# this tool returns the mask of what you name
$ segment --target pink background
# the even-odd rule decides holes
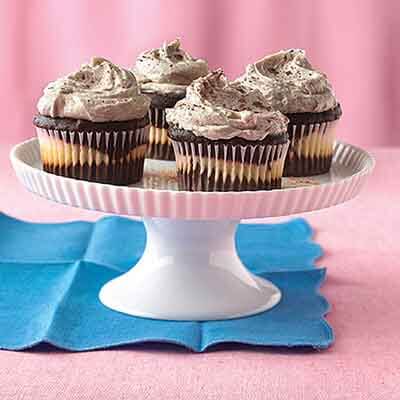
[[[329,1],[307,0],[264,0],[242,1],[221,0],[199,1],[192,0],[98,1],[5,0],[0,2],[0,42],[2,89],[0,100],[1,141],[11,143],[34,135],[31,123],[37,99],[48,82],[75,69],[93,55],[101,55],[128,67],[132,66],[138,53],[149,48],[157,47],[164,41],[180,36],[186,49],[194,55],[208,59],[212,68],[223,66],[227,74],[232,78],[240,74],[246,65],[270,52],[289,47],[301,47],[306,49],[312,62],[329,75],[344,110],[340,134],[342,139],[361,145],[400,145],[400,112],[400,73],[400,3],[396,0],[345,0]]]
[[[102,55],[126,66],[132,65],[139,51],[159,45],[163,40],[181,36],[186,48],[195,55],[206,57],[213,68],[223,65],[230,78],[240,73],[244,65],[271,51],[286,47],[305,47],[313,62],[329,74],[345,112],[340,137],[363,146],[380,145],[400,145],[400,51],[400,3],[395,0],[335,0],[235,1],[221,0],[199,1],[100,1],[0,0],[0,65],[1,79],[0,110],[0,210],[16,217],[39,221],[51,221],[98,218],[99,214],[52,203],[27,192],[17,181],[7,158],[10,144],[33,135],[31,121],[37,98],[48,81],[72,70],[93,54]],[[24,352],[0,352],[0,399],[113,399],[117,398],[176,399],[197,399],[354,400],[398,400],[400,376],[400,314],[398,310],[400,299],[399,245],[398,240],[400,219],[397,205],[400,193],[396,171],[400,169],[400,149],[378,149],[373,152],[377,160],[377,167],[366,188],[359,198],[341,206],[307,215],[308,220],[316,230],[316,241],[324,247],[325,255],[319,264],[328,267],[328,279],[322,290],[334,307],[327,318],[337,334],[334,346],[323,352],[290,351],[255,348],[221,349],[203,354],[195,354],[168,346],[149,345],[75,354],[35,349]]]

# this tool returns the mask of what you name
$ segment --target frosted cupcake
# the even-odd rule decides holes
[[[167,135],[167,125],[165,117],[165,110],[174,106],[177,101],[185,97],[186,89],[191,82],[199,77],[204,76],[209,72],[207,62],[203,60],[194,58],[183,50],[180,46],[180,41],[177,39],[170,43],[164,43],[161,48],[144,52],[138,58],[135,65],[134,72],[141,84],[141,92],[151,97],[149,143],[147,157],[164,160],[174,160],[174,155],[172,146],[169,142]]]
[[[288,146],[288,139],[286,134],[288,119],[278,111],[271,111],[266,98],[257,90],[249,89],[237,83],[230,84],[220,69],[202,78],[197,79],[188,87],[185,99],[178,102],[174,108],[167,110],[167,121],[169,125],[169,136],[172,142],[176,158],[178,182],[181,189],[191,191],[227,191],[266,190],[280,188],[284,162]]]
[[[82,65],[79,70],[51,83],[44,89],[44,93],[37,105],[38,113],[32,121],[37,128],[43,169],[48,172],[72,178],[119,185],[125,185],[139,181],[142,177],[145,155],[147,148],[148,112],[151,101],[148,97],[139,93],[137,82],[132,72],[123,69],[102,58],[93,58],[89,64]]]
[[[336,124],[342,113],[331,86],[325,74],[314,69],[307,59],[303,50],[292,49],[279,52],[268,56],[254,64],[248,66],[244,75],[236,80],[252,88],[258,88],[265,96],[274,109],[281,111],[289,118],[288,134],[291,143],[286,160],[284,172],[284,176],[309,176],[329,172],[334,148]]]

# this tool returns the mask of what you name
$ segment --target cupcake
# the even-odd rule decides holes
[[[185,98],[186,88],[191,82],[199,77],[204,76],[209,72],[207,62],[203,60],[194,58],[179,47],[181,42],[177,39],[170,43],[164,43],[161,48],[144,52],[138,58],[134,70],[133,70],[140,83],[142,93],[151,97],[150,119],[149,142],[147,157],[156,159],[167,160],[174,160],[174,152],[167,136],[167,125],[165,117],[165,110],[174,106],[177,101]]]
[[[336,99],[331,86],[325,74],[314,69],[307,59],[303,50],[292,49],[279,52],[268,56],[254,64],[248,66],[244,75],[236,80],[251,88],[258,88],[265,96],[274,109],[278,110],[285,114],[289,119],[288,133],[290,141],[290,145],[284,168],[284,176],[309,176],[329,172],[334,148],[336,125],[342,113],[340,105]]]
[[[228,191],[267,190],[280,188],[284,162],[289,142],[286,134],[288,119],[278,111],[272,111],[266,99],[258,90],[250,89],[239,83],[229,83],[220,69],[202,78],[198,78],[188,87],[185,99],[179,101],[174,108],[166,111],[170,137],[175,153],[179,189],[191,191]]]
[[[125,185],[137,182],[142,178],[145,155],[147,149],[149,97],[139,93],[137,82],[132,72],[123,69],[102,58],[93,58],[89,64],[82,65],[79,70],[48,84],[37,105],[38,113],[34,118],[33,122],[37,129],[43,169],[48,172],[67,177],[117,185]]]

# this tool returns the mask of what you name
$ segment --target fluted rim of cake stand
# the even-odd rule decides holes
[[[18,178],[28,190],[48,199],[72,206],[123,215],[163,218],[208,220],[227,219],[243,219],[281,216],[327,208],[350,200],[358,194],[375,165],[373,157],[366,151],[355,146],[338,141],[335,145],[333,167],[345,167],[349,169],[348,175],[324,183],[266,191],[216,192],[196,192],[109,185],[63,177],[45,172],[36,166],[40,161],[38,140],[34,138],[18,144],[11,150],[10,158]]]

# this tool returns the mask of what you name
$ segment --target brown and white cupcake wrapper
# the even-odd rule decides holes
[[[151,107],[149,113],[150,124],[149,135],[149,144],[147,153],[146,157],[149,158],[163,160],[175,160],[173,148],[167,135],[168,127],[166,120],[166,116],[165,109]]]
[[[68,131],[37,128],[37,133],[39,140],[42,163],[44,170],[58,175],[97,182],[121,185],[125,185],[137,182],[142,178],[148,137],[148,126],[134,130],[106,132],[108,131],[90,132]]]
[[[197,191],[230,191],[267,190],[280,188],[285,158],[289,144],[269,145],[242,145],[220,144],[211,144],[188,142],[172,141],[176,157],[178,183],[180,190]]]
[[[335,138],[335,128],[338,121],[331,121],[312,124],[289,124],[288,129],[290,144],[284,167],[284,176],[308,176],[326,173],[330,170],[333,153]]]

